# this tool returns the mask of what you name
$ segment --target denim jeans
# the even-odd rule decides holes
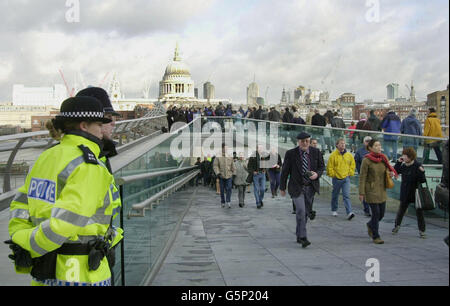
[[[352,212],[352,208],[350,200],[350,179],[351,178],[347,177],[344,179],[340,180],[336,178],[333,178],[332,181],[333,189],[332,194],[332,198],[331,207],[333,212],[337,211],[338,207],[338,200],[341,189],[342,189],[343,198],[344,204],[347,214],[349,214]]]
[[[362,201],[364,209],[364,213],[370,213],[370,207],[368,203],[364,200],[363,199],[363,203]]]
[[[397,140],[384,140],[384,147],[385,155],[391,160],[397,159],[397,151],[398,149]]]
[[[318,141],[320,145],[320,149],[321,151],[325,151],[326,147],[326,144],[325,139],[323,135],[319,135],[318,137]]]
[[[221,202],[223,205],[226,201],[227,203],[231,202],[232,184],[232,178],[227,179],[221,178],[220,179],[220,190]],[[225,193],[226,195],[226,200],[225,197]]]
[[[259,173],[253,176],[254,193],[257,207],[258,206],[260,206],[264,198],[266,180],[266,176],[265,173]]]
[[[412,139],[408,137],[409,138],[404,137],[402,143],[403,141],[403,148],[412,147],[417,153],[418,151],[419,143],[418,139]]]
[[[268,172],[270,180],[270,184],[272,193],[278,192],[277,191],[280,185],[280,182],[281,172],[270,169],[269,168]]]

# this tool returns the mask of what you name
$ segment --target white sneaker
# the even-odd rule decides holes
[[[221,205],[223,209],[225,207],[225,203],[223,203]]]
[[[230,207],[231,209],[231,203],[229,202],[227,204],[229,209]]]
[[[427,238],[425,232],[419,231],[419,234],[420,238],[425,239]]]
[[[352,211],[350,214],[349,212],[348,219],[348,220],[352,220],[355,216],[355,215]]]
[[[334,212],[333,210],[332,215],[336,217],[338,216],[338,213],[335,211]]]

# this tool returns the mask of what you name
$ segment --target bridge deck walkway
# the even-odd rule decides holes
[[[448,233],[449,229],[427,224],[427,239],[420,239],[415,218],[405,217],[400,233],[395,236],[391,234],[395,216],[392,210],[387,212],[380,224],[380,233],[385,245],[375,245],[368,236],[365,224],[369,219],[364,216],[361,205],[355,205],[354,210],[357,215],[351,222],[346,219],[344,207],[340,204],[339,217],[332,217],[330,209],[330,203],[327,193],[317,197],[313,207],[317,212],[316,220],[308,221],[308,238],[312,244],[304,250],[296,241],[295,230],[295,217],[292,213],[291,199],[279,197],[272,199],[270,193],[266,196],[263,209],[256,209],[253,193],[246,193],[246,207],[238,208],[236,190],[233,190],[232,208],[222,208],[220,204],[220,196],[208,187],[197,187],[196,194],[189,210],[184,219],[176,239],[152,285],[179,286],[234,286],[273,285],[277,286],[312,285],[449,285],[449,249],[442,240]],[[380,265],[380,283],[367,283],[366,274],[370,267],[366,267],[366,261],[370,258],[376,258]]]

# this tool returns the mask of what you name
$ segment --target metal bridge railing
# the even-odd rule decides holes
[[[37,132],[23,133],[11,135],[0,136],[0,176],[3,180],[3,188],[1,193],[5,193],[10,191],[16,187],[11,187],[11,178],[12,174],[24,176],[28,173],[28,169],[41,152],[51,147],[56,142],[49,135],[49,131],[41,131]],[[118,153],[132,145],[134,145],[160,134],[162,127],[167,127],[167,116],[158,116],[122,121],[116,121],[112,136],[113,140],[118,143]],[[17,155],[19,151],[26,149],[38,149],[37,153],[33,155],[32,160],[21,161],[29,166],[23,170],[13,171],[14,164]]]

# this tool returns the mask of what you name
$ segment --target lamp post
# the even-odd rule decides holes
[[[441,123],[446,124],[446,100],[445,96],[442,96],[440,102],[440,115]]]

